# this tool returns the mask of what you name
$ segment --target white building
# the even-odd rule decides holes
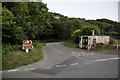
[[[91,36],[84,35],[80,37],[82,38],[81,39],[79,43],[79,47],[82,48],[89,50],[93,47],[91,46],[96,46],[96,44],[109,44],[110,40],[110,36],[99,36],[95,35]]]

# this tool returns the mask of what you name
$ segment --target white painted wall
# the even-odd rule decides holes
[[[95,36],[96,40],[96,44],[97,43],[109,44],[110,40],[110,36]]]
[[[96,39],[96,43],[98,44],[101,43],[105,44],[109,44],[110,40],[110,36],[88,36],[88,50],[90,50],[93,44],[93,40]],[[82,44],[83,46],[82,41],[82,40],[84,36],[81,36],[81,41],[79,43],[79,47],[82,48]]]

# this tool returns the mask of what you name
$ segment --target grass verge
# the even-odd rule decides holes
[[[45,44],[46,43],[42,43],[38,41],[34,41],[33,44],[34,48],[31,50],[29,51],[31,52],[25,53],[26,52],[21,50],[11,51],[8,52],[8,50],[6,54],[5,52],[2,56],[2,70],[6,70],[15,68],[21,66],[33,63],[37,61],[38,61],[43,58],[42,48]],[[20,46],[22,46],[21,44]]]
[[[117,50],[117,45],[120,45],[120,40],[118,39],[113,39],[114,44],[113,42],[113,44],[105,45],[98,45],[94,48],[91,50],[98,51],[105,51],[118,52],[120,51],[120,47],[118,51]]]
[[[93,49],[89,51],[95,51],[109,53],[118,53],[120,50],[120,48],[117,52],[116,44],[112,44],[108,45],[97,45],[96,47],[92,48]],[[79,45],[71,41],[64,41],[63,44],[68,47],[73,48],[78,48]],[[84,50],[86,50],[85,48]]]
[[[0,72],[2,69],[2,46],[0,44]]]
[[[64,41],[63,44],[68,47],[73,48],[78,48],[79,45],[77,44],[72,41]]]
[[[108,44],[110,45],[97,45],[94,49],[93,47],[92,51],[116,51],[117,49],[115,48],[117,47],[112,44]]]

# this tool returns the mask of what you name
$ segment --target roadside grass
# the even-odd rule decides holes
[[[64,40],[54,39],[47,39],[46,40],[42,40],[40,41],[46,43],[53,42],[60,42]]]
[[[116,45],[115,47],[113,44],[108,44],[110,45],[97,45],[96,47],[92,48],[91,52],[92,51],[117,51]]]
[[[115,39],[115,44],[116,44],[120,45],[120,39]]]
[[[91,51],[99,51],[97,52],[101,51],[99,52],[112,53],[118,53],[120,50],[120,48],[117,52],[116,41],[115,44],[103,45],[98,45],[90,50]],[[80,46],[72,41],[64,41],[63,44],[68,47],[73,48],[78,48]],[[86,50],[85,48],[84,50]],[[120,43],[120,40],[119,41]]]
[[[8,53],[3,53],[2,56],[2,70],[14,69],[14,68],[25,65],[33,63],[38,61],[43,58],[42,48],[45,44],[46,43],[42,43],[38,41],[33,41],[33,46],[34,46],[32,50],[29,51],[31,52],[25,53],[25,51],[22,51],[21,47],[19,48],[21,49],[10,51],[5,51]],[[16,45],[18,46],[22,46],[23,45]]]
[[[71,48],[78,48],[80,46],[72,41],[68,40],[65,41],[63,41],[63,45],[64,45]]]
[[[2,69],[2,46],[0,44],[0,72]]]

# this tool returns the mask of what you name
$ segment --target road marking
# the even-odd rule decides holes
[[[49,43],[45,44],[48,45],[49,45]]]
[[[89,53],[92,55],[94,55],[94,53]]]
[[[13,70],[8,70],[8,72],[13,72],[20,71],[20,69],[11,69]]]
[[[85,55],[94,55],[94,53],[85,53]]]
[[[49,66],[48,67],[44,67],[44,69],[51,69],[53,67]]]
[[[71,63],[73,64],[69,64],[72,65],[78,65],[78,63]]]
[[[86,54],[82,54],[82,56],[86,56]]]
[[[90,53],[80,52],[72,52],[72,55],[78,58],[81,56],[83,56],[94,55],[94,53]]]
[[[48,43],[45,45],[51,45],[58,44],[60,43]]]
[[[63,67],[67,65],[65,65],[56,65],[56,67]]]
[[[80,57],[76,54],[71,54],[74,56],[78,58]]]
[[[115,57],[117,58],[112,58],[104,59],[94,60],[90,62],[98,62],[102,61],[113,60],[120,59],[120,57]]]
[[[76,54],[77,56],[81,56],[81,54]]]
[[[84,53],[86,52],[82,52],[82,54]]]
[[[23,71],[33,70],[36,68],[28,68]]]
[[[71,52],[74,53],[78,53],[76,52]]]

